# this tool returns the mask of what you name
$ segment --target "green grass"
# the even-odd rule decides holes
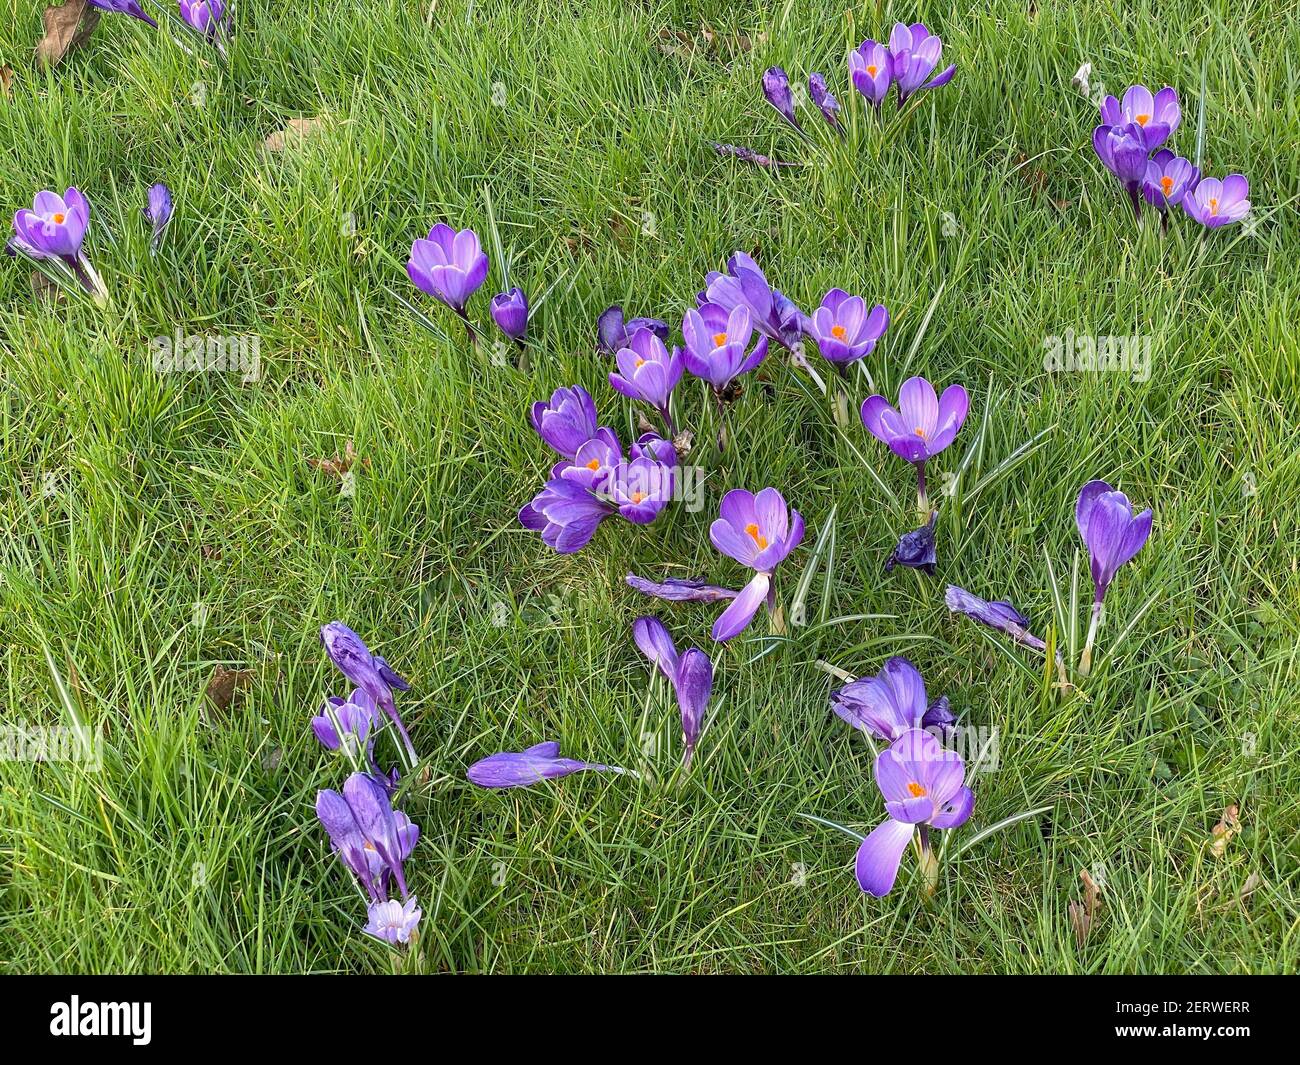
[[[313,819],[313,795],[345,775],[312,739],[307,719],[342,680],[322,658],[317,627],[343,617],[414,684],[400,704],[423,758],[403,801],[424,834],[407,870],[422,903],[424,968],[460,971],[1294,972],[1300,965],[1300,594],[1296,225],[1300,24],[1294,3],[1010,3],[830,6],[799,1],[746,12],[724,3],[480,3],[372,0],[365,4],[247,2],[234,65],[228,76],[123,16],[106,16],[88,46],[48,75],[31,65],[38,5],[16,2],[0,30],[0,57],[17,71],[13,100],[0,99],[0,204],[13,211],[40,189],[78,183],[119,243],[94,230],[91,254],[114,296],[111,309],[35,304],[23,265],[0,261],[0,705],[4,723],[68,723],[50,661],[105,742],[104,767],[0,762],[0,971],[387,971],[387,951],[358,932],[365,911]],[[706,472],[704,510],[675,507],[648,529],[610,521],[582,554],[558,558],[513,521],[550,464],[524,413],[559,384],[583,383],[626,441],[637,414],[606,385],[593,322],[608,302],[678,321],[708,271],[735,249],[754,250],[773,281],[807,309],[833,284],[887,304],[894,323],[867,370],[890,397],[910,372],[971,390],[972,416],[932,476],[964,469],[942,511],[939,576],[881,570],[894,541],[915,519],[910,472],[856,424],[841,435],[807,377],[775,357],[738,404],[726,455],[709,448],[715,415],[696,381],[676,401]],[[867,829],[883,818],[867,743],[829,712],[827,662],[857,675],[903,652],[968,721],[1000,730],[999,769],[978,778],[976,812],[949,850],[1001,819],[1041,805],[1050,812],[992,835],[946,865],[934,900],[910,876],[884,901],[862,896],[852,876],[853,841],[800,815]],[[742,578],[707,542],[707,526],[725,489],[777,485],[805,515],[811,534],[777,579],[786,606],[833,509],[835,546],[810,584],[809,624],[773,641],[764,621],[716,653],[715,707],[690,776],[680,777],[676,711],[629,641],[632,618],[654,606],[622,586],[625,572]],[[1169,239],[1138,229],[1089,147],[1095,111],[1069,84],[1085,58],[1094,83],[1176,85],[1185,110],[1174,144],[1190,155],[1205,76],[1205,169],[1247,173],[1261,226],[1204,235],[1180,217]],[[1050,688],[1036,659],[943,608],[945,582],[1014,603],[1065,645],[1049,571],[1067,603],[1078,551],[1073,498],[1095,476],[1156,510],[1153,540],[1111,587],[1099,668],[1077,693]],[[428,300],[449,341],[420,330],[398,304],[410,241],[441,218],[499,238],[513,282],[537,297],[532,374],[491,365]],[[845,49],[919,14],[941,35],[959,76],[882,134],[846,83]],[[521,792],[483,793],[464,781],[469,762],[552,738],[570,755],[648,769],[643,781],[589,774]],[[847,142],[803,145],[761,100],[761,70],[778,62],[796,77],[822,69],[851,116]],[[148,341],[176,331],[260,336],[263,379],[154,373]],[[1152,376],[1043,373],[1043,340],[1066,331],[1150,337]],[[171,184],[179,207],[162,253],[150,260],[138,206],[153,180]],[[1083,868],[1107,870],[1102,909],[1082,950],[1066,916]],[[351,440],[365,459],[352,500],[306,462]],[[774,176],[713,156],[708,140],[733,141],[809,165]],[[251,689],[221,714],[202,695],[215,663],[255,671]],[[327,131],[279,156],[258,146],[292,116],[329,115]],[[716,608],[662,605],[677,640],[705,645]],[[716,28],[718,47],[664,55],[659,30]],[[1227,804],[1240,804],[1242,830],[1217,858],[1209,834]],[[474,315],[505,280],[498,254]],[[873,389],[855,376],[854,406]]]

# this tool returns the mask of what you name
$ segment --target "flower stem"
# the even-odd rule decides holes
[[[1090,672],[1093,646],[1102,615],[1102,602],[1099,600],[1094,602],[1091,614],[1091,619],[1079,666],[1079,672],[1081,676],[1087,676]]]
[[[925,460],[916,463],[917,475],[917,503],[922,521],[926,521],[930,513],[926,484],[925,471]]]

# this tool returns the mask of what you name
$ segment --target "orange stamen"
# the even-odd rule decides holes
[[[598,459],[593,459],[586,464],[587,468],[593,471],[599,470],[600,464]]]
[[[910,782],[907,787],[910,794],[914,797],[926,797],[928,794],[927,788],[916,782]]]
[[[1217,198],[1210,198],[1208,202],[1211,214],[1217,214],[1218,206],[1219,202]]]
[[[831,335],[838,339],[843,339],[846,335],[846,329],[841,325],[834,325],[831,330]]]
[[[647,494],[645,493],[637,491],[632,493],[631,500],[633,504],[638,504],[644,500]]]
[[[713,340],[715,347],[720,347],[726,344],[728,339],[726,332],[721,332],[713,335]]]
[[[758,525],[751,522],[745,526],[745,531],[754,541],[760,549],[764,549],[768,546],[768,542],[766,538],[760,534]]]
[[[1171,194],[1174,182],[1172,178],[1168,176],[1161,176],[1160,183],[1165,197],[1167,197]]]
[[[1147,114],[1138,114],[1135,120],[1139,125],[1144,127],[1149,121],[1151,116]]]
[[[917,436],[924,440],[927,439],[927,433],[925,429],[918,427],[914,431]]]
[[[866,67],[866,70],[870,76],[874,78],[878,72],[878,67],[875,65],[870,65]]]
[[[62,213],[57,213],[52,216],[52,220],[55,224],[62,225],[65,221],[66,216]]]

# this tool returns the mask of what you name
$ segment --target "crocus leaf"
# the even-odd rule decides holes
[[[98,9],[89,7],[87,0],[65,0],[64,4],[46,7],[43,13],[44,35],[36,46],[36,58],[46,66],[55,66],[69,52],[85,43],[98,23],[101,13]]]
[[[980,842],[999,831],[1014,824],[1037,816],[1050,810],[1051,806],[1043,806],[1008,817],[980,831],[966,841],[957,852],[958,857]]]

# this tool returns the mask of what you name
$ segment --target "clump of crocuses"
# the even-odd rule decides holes
[[[956,72],[956,64],[951,65],[932,75],[941,60],[943,44],[941,38],[931,33],[923,23],[911,24],[897,23],[893,28],[887,46],[869,38],[848,56],[849,78],[854,87],[875,110],[879,110],[891,87],[896,87],[898,105],[900,109],[910,97],[921,91],[940,87],[951,81]]]
[[[1093,147],[1100,161],[1121,183],[1139,220],[1144,200],[1160,213],[1162,229],[1167,228],[1170,209],[1181,205],[1185,213],[1207,228],[1215,228],[1244,219],[1250,211],[1249,186],[1246,177],[1232,173],[1222,180],[1203,176],[1197,166],[1163,145],[1181,125],[1181,107],[1176,90],[1167,86],[1154,94],[1144,85],[1129,86],[1121,100],[1107,95],[1100,107],[1101,124],[1093,130]]]
[[[575,553],[587,544],[605,519],[616,514],[635,524],[651,524],[673,497],[677,484],[678,462],[673,444],[653,434],[645,434],[632,445],[626,456],[613,429],[598,425],[594,400],[582,387],[556,389],[549,402],[537,402],[532,408],[531,421],[540,438],[560,456],[541,492],[518,513],[520,524],[541,534],[544,543],[561,553]]]

